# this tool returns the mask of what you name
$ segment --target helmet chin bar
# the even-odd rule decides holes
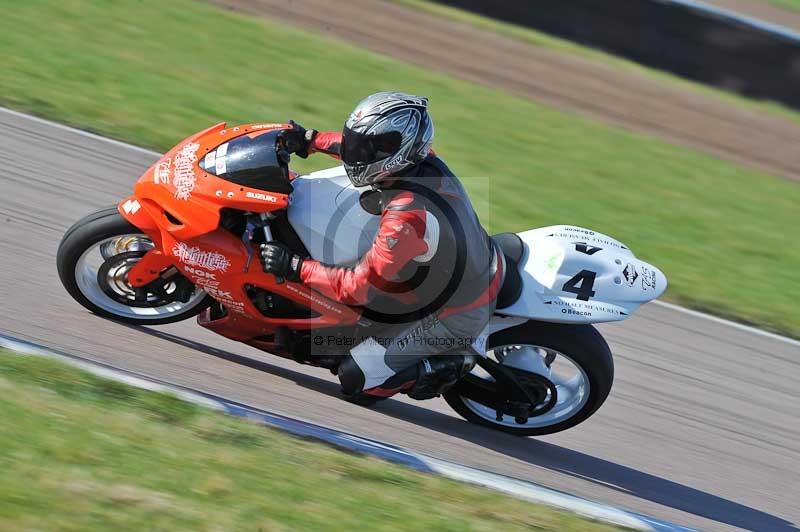
[[[377,161],[373,163],[351,165],[345,164],[344,166],[348,176],[353,185],[357,187],[361,187],[371,185],[375,185],[393,176],[390,172],[383,170],[370,176],[370,168],[375,167],[380,168],[384,163],[384,161]],[[406,167],[398,168],[399,171]]]

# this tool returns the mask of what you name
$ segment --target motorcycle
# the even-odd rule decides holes
[[[334,370],[355,340],[372,326],[363,309],[336,302],[301,284],[263,273],[257,255],[260,243],[279,241],[299,255],[335,264],[353,264],[364,254],[377,230],[378,212],[370,204],[371,188],[353,188],[341,166],[301,176],[285,169],[288,161],[281,134],[288,124],[246,124],[231,128],[221,123],[185,139],[153,164],[137,182],[132,195],[75,223],[64,235],[57,253],[58,273],[65,288],[76,301],[97,315],[136,325],[155,325],[176,322],[196,316],[199,325],[230,339],[297,362]],[[613,357],[603,336],[590,324],[624,320],[643,304],[660,296],[668,284],[661,270],[637,258],[623,243],[603,234],[577,226],[561,225],[492,236],[505,257],[505,274],[495,313],[483,331],[476,331],[471,345],[482,355],[473,369],[442,394],[446,402],[467,421],[516,435],[544,435],[574,427],[595,413],[610,393],[614,374]],[[320,337],[326,340],[324,349],[314,347]]]

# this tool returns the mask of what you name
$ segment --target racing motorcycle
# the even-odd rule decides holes
[[[371,325],[363,309],[336,302],[303,285],[263,273],[258,257],[260,243],[279,241],[300,255],[332,264],[354,264],[370,246],[379,218],[371,188],[353,188],[342,167],[301,175],[287,170],[288,157],[281,134],[288,124],[248,124],[229,128],[223,122],[187,138],[154,163],[137,182],[132,195],[75,223],[65,234],[58,249],[57,262],[61,282],[76,301],[98,315],[133,324],[148,326],[176,322],[196,316],[199,326],[272,354],[332,370]],[[614,369],[610,348],[592,323],[624,320],[643,304],[660,296],[668,284],[662,271],[638,258],[622,243],[601,233],[568,224],[492,236],[505,258],[505,276],[492,319],[483,331],[476,331],[472,346],[482,355],[473,369],[442,395],[448,404],[468,421],[517,435],[544,435],[578,425],[598,410],[611,391]]]

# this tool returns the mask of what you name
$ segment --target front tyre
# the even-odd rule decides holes
[[[465,397],[490,397],[493,392],[500,397],[503,390],[498,390],[493,378],[478,368],[444,393],[443,397],[452,408],[468,421],[517,436],[533,436],[550,434],[570,428],[584,421],[597,411],[609,395],[613,382],[614,368],[612,355],[607,344],[599,332],[592,325],[568,325],[529,321],[523,324],[491,334],[487,342],[487,356],[521,375],[524,381],[526,375],[531,376],[528,383],[539,388],[529,396],[542,398],[539,404],[528,404],[522,415],[509,414],[502,410],[498,413],[497,404],[489,406],[483,402]],[[481,394],[469,393],[480,388]]]
[[[57,268],[62,283],[71,296],[84,307],[96,314],[122,322],[139,325],[156,325],[181,321],[196,315],[212,303],[213,299],[176,271],[169,272],[146,287],[134,288],[128,283],[127,272],[153,245],[152,241],[137,228],[122,217],[114,206],[89,215],[77,222],[64,234],[57,253]]]

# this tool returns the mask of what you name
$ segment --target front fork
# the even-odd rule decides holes
[[[118,203],[117,210],[122,217],[154,241],[156,247],[148,251],[128,272],[128,283],[135,288],[140,288],[149,284],[158,279],[164,270],[172,266],[172,258],[165,255],[161,248],[161,240],[158,227],[151,215],[138,199],[133,195],[122,200]]]
[[[242,241],[246,249],[247,255],[247,260],[245,268],[245,272],[249,271],[253,259],[252,242],[255,229],[259,224],[262,229],[266,243],[270,243],[274,240],[270,224],[271,216],[267,213],[259,213],[260,224],[253,222],[253,215],[248,215],[245,231],[242,237]],[[276,277],[277,284],[284,283],[284,278]]]
[[[160,278],[163,271],[172,266],[172,258],[166,256],[160,249],[151,249],[128,271],[128,281],[131,286],[138,288],[145,286]]]

